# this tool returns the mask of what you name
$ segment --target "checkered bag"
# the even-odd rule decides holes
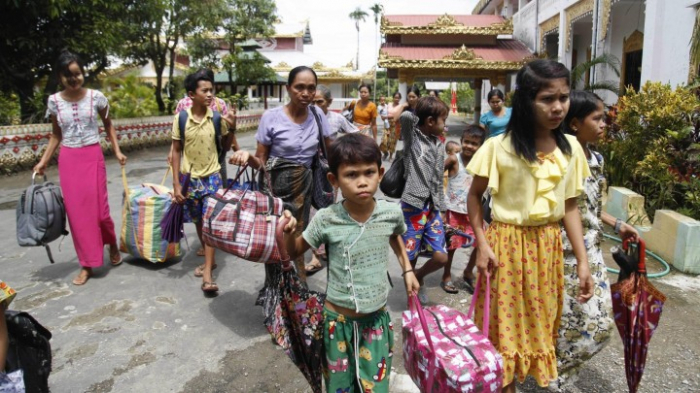
[[[503,379],[503,360],[489,340],[487,334],[482,333],[472,320],[476,299],[472,298],[472,304],[467,315],[443,305],[437,305],[423,308],[415,296],[409,296],[409,310],[403,312],[403,342],[404,366],[407,372],[422,392],[469,393],[494,393],[501,392]],[[490,292],[489,277],[486,278],[485,312],[483,322],[484,332],[488,332]],[[479,294],[481,275],[474,294]]]
[[[230,188],[218,190],[216,194],[206,198],[206,206],[202,221],[202,231],[204,242],[208,245],[252,262],[278,263],[281,259],[275,240],[275,230],[283,212],[283,200],[247,188],[237,189]],[[234,182],[235,183],[247,166],[240,169],[239,174]]]

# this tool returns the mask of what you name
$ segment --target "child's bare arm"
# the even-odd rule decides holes
[[[637,242],[639,238],[639,235],[636,229],[632,226],[624,222],[621,222],[619,228],[619,233],[622,239],[629,239],[634,242]],[[609,225],[615,228],[617,223],[617,218],[602,210],[601,215],[601,219],[604,223]]]
[[[572,246],[574,254],[577,260],[577,271],[579,279],[579,293],[577,297],[578,301],[582,303],[587,302],[592,296],[593,292],[593,281],[591,276],[585,247],[583,237],[583,230],[578,206],[577,197],[566,199],[565,210],[565,215],[563,219],[563,223],[567,233],[567,236]]]
[[[444,165],[444,170],[448,171],[449,175],[450,176],[454,176],[455,172],[456,172],[455,167],[457,160],[456,155],[451,154],[450,153],[445,160]]]
[[[289,218],[290,221],[285,226],[284,230],[285,234],[285,245],[291,260],[294,260],[297,256],[302,255],[311,247],[302,236],[295,234],[297,220],[294,218],[289,210],[285,210],[283,214],[285,218]]]
[[[475,235],[477,246],[477,255],[476,264],[480,274],[486,274],[492,272],[498,264],[495,255],[486,238],[483,228],[483,211],[481,199],[488,186],[488,178],[475,175],[467,196],[467,209],[470,221]]]
[[[392,235],[390,238],[390,245],[395,254],[402,269],[406,291],[409,296],[412,294],[417,295],[420,286],[408,258],[403,240],[400,235]]]

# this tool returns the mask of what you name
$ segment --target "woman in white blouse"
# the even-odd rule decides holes
[[[109,105],[107,99],[101,92],[83,87],[84,79],[84,69],[77,56],[65,50],[60,56],[56,67],[63,90],[49,97],[47,105],[53,127],[53,131],[47,149],[33,171],[41,175],[60,144],[61,148],[58,160],[59,177],[75,249],[82,269],[73,280],[74,285],[83,285],[92,274],[92,269],[103,265],[104,245],[109,245],[110,262],[114,266],[121,264],[121,257],[117,244],[113,223],[109,211],[105,162],[100,143],[98,116],[101,120],[116,157],[121,165],[125,165],[127,159],[121,152],[109,114]]]

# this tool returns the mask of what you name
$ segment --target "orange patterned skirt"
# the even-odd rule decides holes
[[[557,378],[557,366],[555,346],[559,324],[561,317],[564,292],[563,252],[560,227],[557,222],[541,226],[518,226],[494,221],[488,228],[486,235],[498,263],[491,277],[490,308],[490,327],[488,335],[495,348],[500,352],[504,360],[504,386],[511,384],[516,376],[522,383],[528,374],[532,375],[540,386],[544,387]],[[480,293],[476,295],[475,323],[480,327],[484,310],[485,286],[481,286]]]

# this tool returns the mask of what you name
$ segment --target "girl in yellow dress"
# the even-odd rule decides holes
[[[522,68],[516,76],[516,89],[512,99],[512,116],[505,133],[489,139],[475,154],[467,168],[474,177],[468,196],[468,210],[477,241],[477,266],[480,280],[491,279],[491,293],[485,294],[485,285],[475,296],[477,303],[475,321],[480,324],[484,310],[485,295],[491,299],[489,339],[504,358],[504,393],[515,393],[515,376],[522,383],[528,374],[534,377],[539,386],[545,387],[558,376],[555,345],[564,296],[563,253],[559,221],[563,221],[578,263],[579,290],[578,301],[585,302],[592,296],[592,281],[583,240],[581,220],[576,197],[583,192],[583,181],[590,173],[582,147],[573,136],[563,134],[561,126],[569,107],[570,73],[563,64],[550,60],[535,60]],[[480,199],[488,187],[491,191],[493,202],[493,221],[486,231],[482,229],[483,213]]]

